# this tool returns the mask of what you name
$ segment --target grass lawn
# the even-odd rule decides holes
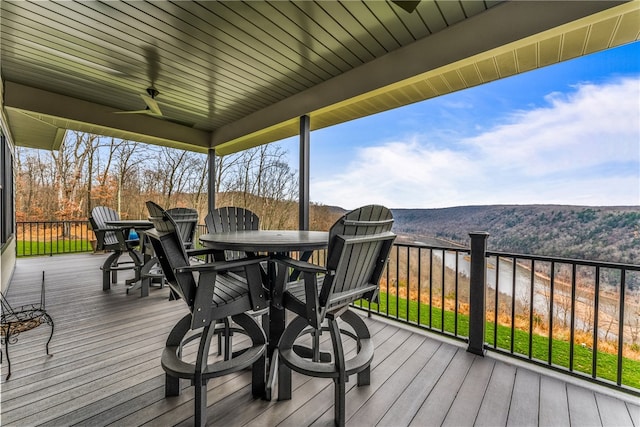
[[[420,304],[416,301],[410,301],[407,305],[407,300],[380,292],[378,304],[371,304],[371,310],[395,318],[461,337],[468,337],[469,325],[469,315],[457,314],[457,333],[455,329],[455,312],[446,310],[444,312],[438,307],[431,307],[427,304]],[[617,355],[598,351],[597,356],[597,377],[614,382],[617,382]],[[578,345],[573,345],[573,371],[592,376],[593,354],[591,349]],[[622,385],[640,389],[640,361],[627,358],[623,358],[622,365]],[[552,365],[569,369],[570,349],[570,344],[567,340],[551,339]],[[549,358],[549,336],[532,334],[531,357],[539,361],[548,362]],[[513,340],[513,353],[529,357],[529,331],[515,329]],[[498,325],[495,347],[511,352],[511,327]],[[485,341],[490,347],[494,347],[494,323],[486,321]],[[362,307],[366,307],[365,301]]]
[[[16,242],[17,248],[17,256],[45,255],[66,253],[83,252],[88,252],[93,250],[88,240],[59,240],[51,242],[33,241],[25,241],[19,240]]]

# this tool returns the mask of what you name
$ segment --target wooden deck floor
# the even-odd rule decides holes
[[[140,298],[138,293],[126,294],[122,284],[107,292],[102,292],[100,267],[105,255],[82,254],[61,256],[19,259],[8,295],[10,302],[17,304],[38,300],[40,272],[46,271],[48,310],[55,322],[55,331],[51,346],[52,358],[45,355],[44,346],[49,330],[43,326],[21,336],[18,343],[10,346],[13,376],[6,382],[6,359],[2,365],[1,398],[1,424],[7,426],[51,425],[188,426],[193,422],[193,389],[185,383],[181,397],[164,398],[164,376],[159,361],[165,338],[170,328],[187,310],[181,301],[168,301],[168,289],[152,289],[149,297]],[[357,388],[349,382],[347,397],[347,424],[351,426],[569,426],[640,426],[640,406],[635,398],[583,383],[575,379],[549,375],[490,355],[484,358],[471,355],[458,345],[373,318],[367,320],[376,343],[371,386]],[[333,424],[333,386],[329,380],[313,379],[293,374],[293,400],[281,402],[251,399],[249,371],[210,381],[208,389],[208,424],[224,426],[324,426]]]

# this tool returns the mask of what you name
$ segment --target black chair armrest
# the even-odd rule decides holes
[[[179,268],[175,270],[178,273],[194,271],[202,272],[211,271],[218,272],[258,264],[269,259],[267,256],[258,256],[260,257],[247,258],[231,261],[220,261],[211,263],[195,264]]]
[[[93,229],[93,231],[102,231],[106,232],[109,231],[114,232],[123,231],[121,232],[127,231],[136,227],[130,226],[121,225],[116,225],[110,226],[108,225],[102,228]]]
[[[186,252],[188,256],[195,256],[206,255],[211,254],[216,252],[217,250],[210,248],[196,248],[192,249],[186,249]]]
[[[278,268],[275,284],[273,291],[273,303],[277,308],[282,308],[284,294],[289,275],[290,269],[302,272],[304,276],[305,288],[309,288],[308,295],[315,294],[314,298],[317,302],[316,283],[316,277],[320,274],[327,274],[326,268],[307,262],[294,259],[284,255],[279,255],[273,258],[274,260],[286,268]]]
[[[291,268],[305,272],[323,274],[321,273],[326,273],[326,268],[304,261],[297,260],[283,255],[279,255],[273,258],[279,263]]]
[[[114,228],[92,228],[92,231],[97,232],[102,232],[111,231],[115,231],[113,230],[118,228],[116,227],[112,227]]]

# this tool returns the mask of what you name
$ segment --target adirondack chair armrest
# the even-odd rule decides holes
[[[283,266],[294,268],[292,269],[303,271],[301,272],[317,273],[319,274],[326,273],[326,268],[304,261],[297,260],[283,255],[279,255],[274,258],[278,263],[285,265]]]
[[[227,260],[223,251],[217,249],[209,248],[185,248],[186,253],[188,257],[192,258],[201,257],[205,258],[198,258],[205,262],[215,262]],[[255,256],[253,253],[251,256]],[[228,260],[232,260],[232,258]]]
[[[134,227],[126,226],[107,226],[100,228],[92,228],[92,231],[95,233],[98,240],[99,250],[104,249],[104,244],[100,242],[102,242],[105,238],[106,233],[110,232],[114,234],[122,250],[135,246],[139,245],[139,239],[129,239],[129,230]]]
[[[305,287],[310,288],[306,291],[310,295],[314,294],[317,301],[317,293],[310,289],[316,289],[316,277],[320,274],[327,274],[326,268],[307,262],[294,259],[284,255],[279,255],[273,258],[273,259],[284,267],[278,269],[277,275],[273,292],[273,303],[277,308],[282,308],[283,297],[288,279],[289,274],[289,269],[297,270],[302,272],[305,280]]]
[[[135,227],[127,226],[108,226],[101,228],[93,229],[94,232],[98,231],[99,232],[110,232],[121,233],[128,236],[128,232]]]
[[[178,273],[198,271],[199,272],[215,271],[217,272],[226,271],[231,269],[245,267],[255,265],[259,266],[260,262],[266,261],[270,258],[266,256],[258,256],[260,257],[245,258],[232,261],[221,261],[210,263],[188,265],[174,270]]]
[[[129,231],[129,230],[134,227],[128,226],[105,226],[107,227],[98,228],[94,228],[93,231],[96,232],[120,232],[124,233]]]
[[[213,253],[217,251],[215,249],[207,248],[197,248],[195,249],[186,249],[186,252],[188,256],[196,256],[212,254]]]

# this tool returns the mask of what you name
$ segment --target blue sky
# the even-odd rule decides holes
[[[563,204],[596,206],[640,205],[640,42],[587,56],[329,128],[311,132],[311,202],[352,208],[369,203],[379,203],[394,208],[437,208],[468,205],[499,204]],[[292,168],[297,169],[298,137],[282,141],[281,145],[288,151]]]

